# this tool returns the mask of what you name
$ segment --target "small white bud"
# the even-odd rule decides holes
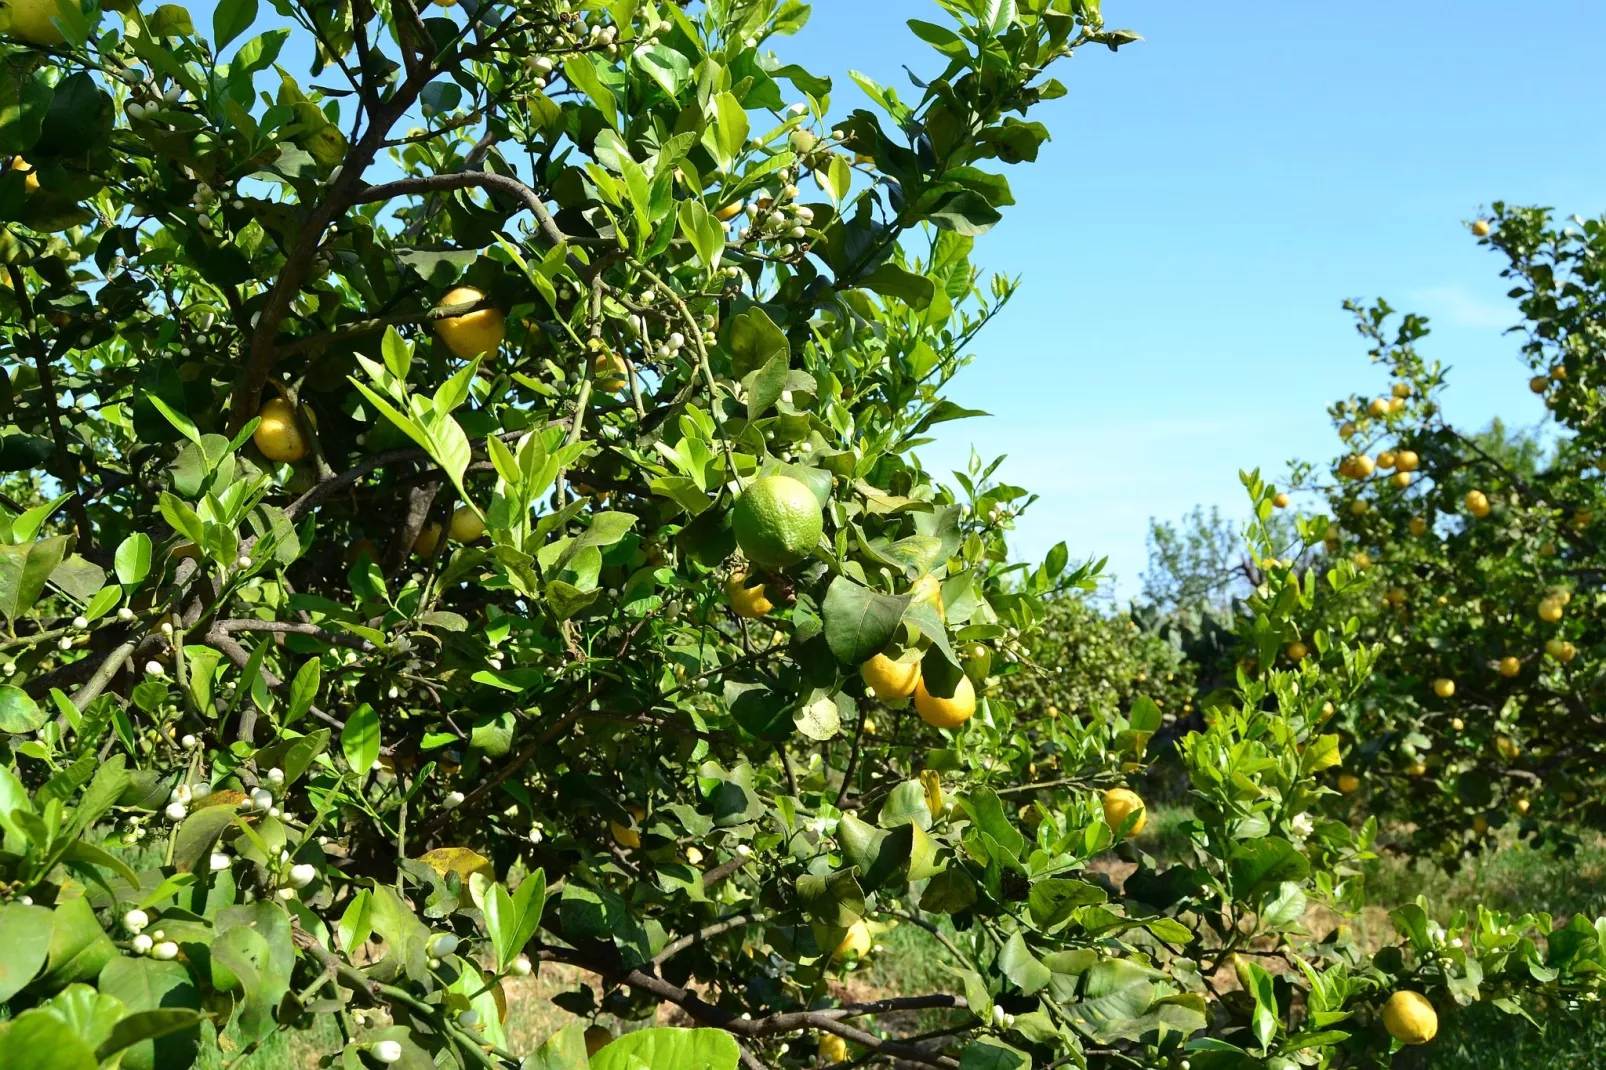
[[[154,945],[150,952],[151,957],[160,961],[170,961],[176,958],[178,953],[178,945],[172,941],[163,941]]]
[[[85,616],[79,615],[74,618],[72,622],[73,627],[80,630],[87,629],[90,623]]]
[[[25,895],[19,897],[17,901],[20,905],[27,906],[33,905],[32,897]]]
[[[219,852],[214,852],[210,855],[209,864],[209,869],[213,872],[219,872],[230,869],[232,863],[229,855]]]
[[[460,1013],[458,1017],[458,1022],[463,1028],[470,1029],[477,1029],[480,1024],[480,1015],[478,1011],[471,1008]]]
[[[183,820],[187,815],[187,807],[183,802],[175,801],[167,805],[164,812],[167,819],[173,822],[178,822]]]
[[[212,790],[210,783],[204,782],[198,782],[191,787],[192,798],[198,800],[210,795]]]
[[[736,848],[736,853],[741,857],[745,858],[750,856],[751,852],[751,848],[746,844],[739,844]]]
[[[684,346],[685,342],[684,336],[679,332],[673,332],[668,336],[667,343],[668,347],[672,350],[678,350]]]
[[[137,955],[144,955],[149,953],[154,945],[154,941],[150,936],[143,934],[139,934],[134,936],[131,942],[131,950]]]
[[[117,616],[119,620],[125,622],[132,621],[135,615],[131,608],[124,606],[118,609]]]
[[[285,778],[283,770],[278,767],[272,767],[267,772],[267,778],[270,783],[277,785],[283,783]]]
[[[370,1049],[370,1053],[374,1059],[385,1064],[394,1064],[400,1060],[403,1054],[400,1042],[393,1040],[385,1040],[375,1043]]]
[[[280,817],[282,812],[278,806],[270,806],[267,811],[267,816],[274,818]]]
[[[125,913],[122,920],[124,928],[133,933],[140,933],[149,923],[149,917],[143,909],[134,908]]]
[[[291,867],[289,874],[289,883],[296,888],[304,888],[317,877],[317,870],[315,866],[309,863],[301,863]]]
[[[250,800],[254,808],[259,809],[266,809],[272,806],[274,801],[272,793],[264,788],[258,787],[251,792]]]
[[[531,961],[528,956],[524,954],[519,954],[510,965],[510,972],[518,976],[528,976],[532,974],[533,970],[533,966]]]
[[[278,898],[285,901],[289,901],[296,898],[296,888],[286,886],[279,889],[276,894]]]
[[[251,557],[244,555],[240,555],[235,562],[237,570],[247,570],[251,568],[253,563]]]
[[[459,939],[454,933],[445,932],[433,935],[427,943],[426,950],[432,957],[441,958],[453,954],[458,947]]]
[[[447,795],[443,801],[443,805],[449,809],[454,808],[462,804],[465,797],[462,792],[454,790]]]
[[[65,651],[72,649],[73,642],[72,638],[64,635],[58,642],[58,649]]]
[[[171,636],[174,631],[173,624],[169,621],[164,621],[160,624],[159,629],[164,636]]]
[[[180,740],[181,746],[187,749],[193,749],[198,745],[199,741],[195,735],[187,733]]]

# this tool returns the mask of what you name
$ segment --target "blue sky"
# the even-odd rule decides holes
[[[1037,115],[1055,134],[1037,163],[1009,173],[1018,203],[977,251],[984,265],[1024,277],[1024,292],[977,343],[978,362],[955,382],[955,398],[995,416],[956,424],[922,459],[939,472],[962,464],[969,450],[1010,455],[1000,475],[1043,495],[1019,529],[1016,553],[1035,558],[1063,538],[1076,556],[1108,555],[1122,596],[1137,592],[1149,517],[1175,518],[1198,502],[1242,514],[1241,466],[1280,474],[1289,457],[1328,458],[1338,445],[1323,411],[1334,398],[1385,385],[1339,304],[1345,297],[1376,298],[1432,317],[1426,353],[1454,367],[1444,405],[1451,420],[1480,426],[1496,415],[1526,426],[1543,418],[1506,329],[1517,320],[1494,253],[1477,248],[1464,227],[1491,200],[1552,205],[1565,215],[1606,212],[1606,153],[1595,112],[1606,85],[1597,47],[1606,36],[1606,3],[1552,0],[1521,6],[1475,0],[1364,6],[1263,1],[1221,6],[1187,0],[1105,1],[1106,21],[1146,37],[1118,54],[1088,49],[1055,72],[1071,91]],[[863,103],[845,71],[858,68],[887,83],[901,77],[900,65],[931,73],[935,54],[908,34],[906,18],[944,19],[932,0],[818,0],[810,26],[776,51],[836,77],[835,111]]]

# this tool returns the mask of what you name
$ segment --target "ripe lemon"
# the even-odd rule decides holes
[[[1338,432],[1342,440],[1347,440],[1355,435],[1358,429],[1354,422],[1346,421],[1339,428]]]
[[[1403,490],[1410,486],[1412,478],[1410,473],[1401,471],[1397,471],[1391,478],[1391,483],[1397,489]]]
[[[1278,508],[1286,508],[1290,503],[1290,498],[1288,494],[1284,492],[1279,492],[1273,499],[1274,506]]]
[[[483,519],[468,505],[461,505],[456,508],[451,519],[448,533],[451,540],[462,543],[471,543],[483,536],[486,529]]]
[[[1459,732],[1463,730],[1465,726],[1464,722],[1460,717],[1451,718],[1450,725],[1454,731]]]
[[[428,522],[419,532],[413,545],[414,551],[424,557],[432,556],[435,552],[442,535],[442,526],[435,522]]]
[[[1423,763],[1419,761],[1413,763],[1407,767],[1406,771],[1407,775],[1414,777],[1420,777],[1426,774],[1427,770],[1427,766]]]
[[[1414,450],[1404,449],[1395,452],[1395,466],[1398,471],[1405,472],[1413,472],[1420,466],[1420,456]]]
[[[11,37],[33,45],[46,46],[62,43],[66,39],[51,21],[58,13],[55,0],[4,0],[4,5],[10,10],[10,26],[7,34]]]
[[[1529,386],[1531,391],[1536,394],[1544,394],[1548,388],[1550,381],[1548,376],[1539,375],[1532,377],[1529,381]]]
[[[1498,665],[1498,669],[1501,675],[1508,678],[1517,676],[1520,672],[1521,668],[1521,663],[1519,659],[1513,656],[1506,656],[1501,658]]]
[[[628,368],[622,357],[616,353],[605,351],[597,354],[592,363],[594,381],[597,388],[609,393],[621,393],[628,388]]]
[[[1366,515],[1370,511],[1370,506],[1368,502],[1364,500],[1357,500],[1351,503],[1351,511],[1353,515],[1360,516]]]
[[[586,1029],[584,1036],[584,1041],[588,1059],[612,1042],[614,1038],[612,1033],[605,1027],[598,1025],[594,1025]]]
[[[1490,233],[1491,227],[1488,221],[1480,219],[1474,222],[1471,226],[1471,230],[1474,235],[1478,237],[1482,237],[1486,236]]]
[[[1382,1009],[1382,1017],[1386,1029],[1391,1036],[1407,1045],[1417,1045],[1426,1043],[1434,1038],[1438,1030],[1438,1018],[1433,1006],[1425,997],[1413,991],[1403,990],[1392,994]]]
[[[717,219],[723,222],[727,222],[741,213],[745,207],[743,202],[739,200],[733,202],[718,209],[714,213]]]
[[[1408,526],[1411,534],[1416,537],[1420,537],[1426,533],[1428,527],[1426,521],[1420,517],[1412,517],[1409,522]]]
[[[1506,735],[1495,735],[1494,740],[1497,751],[1508,760],[1516,757],[1521,751],[1520,745]]]
[[[960,676],[953,697],[945,698],[931,695],[926,689],[924,678],[916,682],[914,693],[914,705],[917,713],[927,724],[940,728],[956,728],[963,724],[973,715],[976,705],[974,688],[967,676]]]
[[[823,531],[823,513],[814,493],[800,481],[783,474],[762,477],[750,484],[735,504],[732,522],[738,545],[749,560],[765,568],[779,568],[801,561],[813,551]]]
[[[1394,398],[1402,400],[1411,397],[1412,389],[1410,384],[1402,382],[1393,384],[1391,388],[1391,392]]]
[[[1490,511],[1490,505],[1486,495],[1481,490],[1472,490],[1466,493],[1464,500],[1467,510],[1476,517],[1481,518],[1486,517]]]
[[[24,189],[26,194],[32,194],[41,187],[36,168],[19,155],[13,158],[10,166],[12,170],[24,172]]]
[[[1525,798],[1520,798],[1514,801],[1514,807],[1520,815],[1525,815],[1531,810],[1531,804],[1529,800]]]
[[[753,581],[746,572],[734,574],[726,583],[726,594],[732,608],[738,616],[746,618],[759,618],[767,614],[774,608],[773,603],[766,597],[766,590],[762,580]]]
[[[615,842],[624,847],[635,850],[641,846],[639,823],[644,817],[644,812],[640,807],[632,806],[628,809],[632,816],[631,824],[627,825],[622,824],[614,819],[610,819],[609,824],[610,832]]]
[[[1436,695],[1441,698],[1450,698],[1455,694],[1456,686],[1454,680],[1446,678],[1439,678],[1434,681],[1432,686]]]
[[[920,665],[918,661],[903,662],[894,660],[878,653],[861,665],[861,676],[876,697],[885,701],[907,698],[913,693],[920,678]]]
[[[1352,774],[1345,773],[1338,776],[1337,781],[1337,787],[1342,794],[1351,794],[1359,790],[1361,783],[1358,777]]]
[[[1368,406],[1368,414],[1374,417],[1382,417],[1388,415],[1391,410],[1390,399],[1379,397],[1372,400]]]
[[[861,958],[868,954],[873,946],[873,937],[865,921],[861,919],[852,924],[832,954],[833,961],[841,961],[850,954]]]
[[[1385,469],[1393,468],[1397,460],[1397,454],[1393,451],[1385,450],[1378,455],[1376,462],[1378,467]]]
[[[1297,662],[1302,660],[1308,655],[1308,647],[1302,642],[1297,641],[1289,644],[1286,650],[1288,657],[1293,661]]]
[[[848,1061],[848,1048],[844,1039],[833,1034],[824,1034],[820,1037],[817,1047],[817,1055],[820,1063],[827,1066]]]
[[[942,600],[941,585],[934,575],[927,574],[915,582],[910,588],[909,595],[911,603],[929,603],[934,607],[940,619],[945,619],[945,608]]]
[[[493,308],[481,308],[458,316],[436,320],[434,326],[437,333],[452,353],[461,359],[468,360],[483,354],[494,354],[499,348],[505,336],[505,317],[500,310]],[[483,301],[486,295],[474,287],[459,287],[447,292],[440,305],[447,306]]]
[[[1114,831],[1118,830],[1123,822],[1136,811],[1139,815],[1128,832],[1129,836],[1135,837],[1142,831],[1147,821],[1146,806],[1139,795],[1127,788],[1113,788],[1103,792],[1102,803],[1106,824]]]
[[[1538,604],[1538,615],[1540,619],[1548,623],[1555,623],[1561,619],[1564,611],[1562,602],[1558,599],[1548,597],[1540,600]]]
[[[265,457],[276,462],[293,463],[305,457],[308,451],[308,445],[299,425],[294,407],[284,398],[274,398],[264,403],[259,412],[259,422],[252,436],[254,444]]]

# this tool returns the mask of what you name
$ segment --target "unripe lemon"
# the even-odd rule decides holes
[[[308,451],[308,445],[299,425],[294,407],[285,398],[273,398],[263,404],[259,412],[259,422],[252,436],[254,444],[263,455],[274,462],[293,463],[305,457]]]
[[[1407,767],[1406,771],[1407,775],[1414,777],[1420,777],[1426,774],[1427,770],[1427,766],[1421,762],[1416,762]]]
[[[1409,522],[1408,527],[1411,534],[1416,537],[1420,537],[1427,532],[1427,523],[1422,517],[1412,517]]]
[[[833,961],[840,961],[849,956],[863,957],[869,953],[873,946],[873,937],[865,921],[861,919],[852,924],[832,954]]]
[[[1501,658],[1498,665],[1498,669],[1501,675],[1508,678],[1517,676],[1521,669],[1521,664],[1519,659],[1509,655]]]
[[[1410,384],[1402,382],[1393,384],[1390,391],[1395,399],[1405,399],[1411,396],[1412,390]]]
[[[1297,662],[1302,660],[1308,655],[1308,647],[1302,642],[1297,641],[1289,644],[1286,651],[1289,658],[1293,661]]]
[[[1490,505],[1486,495],[1480,490],[1470,490],[1466,495],[1464,500],[1466,508],[1474,516],[1480,518],[1487,516],[1490,511]]]
[[[1543,394],[1548,388],[1550,381],[1547,376],[1540,375],[1532,377],[1529,381],[1529,386],[1531,391],[1536,394]]]
[[[1356,425],[1352,422],[1346,421],[1339,427],[1339,434],[1342,439],[1347,440],[1355,435],[1358,429]]]
[[[465,504],[457,507],[452,516],[448,533],[451,540],[462,543],[474,542],[484,535],[486,528],[483,519],[469,506]]]
[[[428,522],[419,532],[413,545],[414,551],[424,557],[433,556],[440,541],[443,530],[441,524],[434,522]]]
[[[827,1066],[848,1061],[848,1048],[844,1039],[833,1034],[823,1034],[818,1041],[817,1053],[820,1064]]]
[[[1414,450],[1405,449],[1395,452],[1395,466],[1398,471],[1407,472],[1415,471],[1420,466],[1420,457]]]
[[[766,595],[766,590],[762,580],[753,581],[747,573],[743,572],[733,575],[726,583],[726,594],[733,611],[740,617],[749,618],[757,618],[768,614],[774,607]]]
[[[1127,788],[1112,788],[1103,793],[1102,804],[1106,823],[1112,831],[1117,831],[1125,820],[1136,811],[1138,815],[1127,835],[1135,838],[1142,830],[1147,822],[1146,806],[1139,795]]]
[[[732,509],[732,524],[738,545],[749,560],[765,568],[779,568],[799,562],[812,553],[823,531],[823,514],[818,500],[812,491],[800,481],[786,475],[771,475],[756,480],[747,487]]]
[[[609,824],[610,832],[614,840],[621,846],[631,849],[638,849],[641,845],[639,823],[644,817],[644,812],[641,808],[633,806],[628,809],[633,817],[629,825],[620,824],[616,819],[610,819]]]
[[[1383,1006],[1382,1016],[1385,1028],[1392,1037],[1408,1045],[1419,1045],[1432,1041],[1438,1030],[1438,1018],[1433,1006],[1425,997],[1413,991],[1403,990],[1394,993]]]
[[[593,1025],[585,1030],[584,1041],[588,1059],[610,1044],[614,1038],[611,1032],[605,1027],[598,1025]]]
[[[1433,683],[1433,689],[1436,695],[1441,698],[1450,698],[1455,694],[1456,686],[1454,680],[1446,678],[1438,678]]]
[[[434,326],[436,332],[452,353],[461,359],[468,360],[478,356],[494,354],[499,349],[505,336],[505,317],[500,310],[493,308],[480,308],[462,315],[436,320]],[[474,287],[459,287],[447,292],[440,305],[447,306],[483,301],[486,295]]]
[[[906,698],[913,693],[920,678],[920,665],[918,661],[896,661],[879,652],[861,665],[861,676],[877,698],[887,701]]]
[[[10,11],[10,27],[6,32],[9,37],[34,45],[48,46],[62,43],[65,39],[62,33],[51,21],[59,13],[54,0],[6,0],[5,5]]]
[[[976,705],[974,688],[967,676],[960,675],[952,697],[946,698],[931,695],[926,689],[924,678],[917,681],[914,692],[914,705],[917,713],[928,724],[938,728],[956,728],[963,724],[973,715]]]
[[[1345,773],[1338,776],[1337,781],[1337,786],[1340,792],[1347,795],[1358,791],[1361,785],[1359,778],[1352,774]]]

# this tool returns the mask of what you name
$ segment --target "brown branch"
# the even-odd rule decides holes
[[[353,204],[370,203],[409,195],[451,191],[473,187],[502,192],[520,201],[534,215],[543,236],[553,247],[562,244],[613,247],[616,243],[611,240],[569,237],[559,228],[537,192],[516,178],[482,171],[465,171],[408,178],[378,185],[369,186],[353,195]]]

